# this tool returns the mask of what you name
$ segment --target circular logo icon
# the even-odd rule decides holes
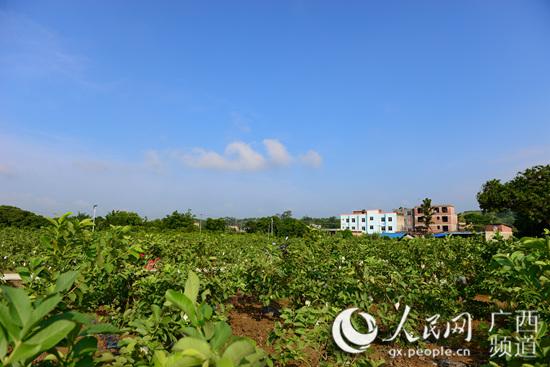
[[[351,322],[351,317],[358,308],[352,308],[343,311],[339,314],[334,321],[332,328],[332,333],[334,341],[343,351],[356,354],[364,352],[376,338],[378,331],[375,318],[369,314],[364,312],[358,312],[358,315],[364,319],[367,325],[368,333],[364,334],[358,332],[353,326]]]

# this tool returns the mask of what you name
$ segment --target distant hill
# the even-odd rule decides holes
[[[28,211],[12,206],[0,205],[0,227],[4,227],[8,226],[10,227],[29,228],[39,228],[49,224],[48,220],[45,218],[32,212]]]

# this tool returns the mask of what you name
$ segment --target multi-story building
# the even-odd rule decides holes
[[[449,232],[456,232],[458,229],[458,219],[453,205],[445,204],[432,205],[433,211],[430,227],[430,232],[434,233]],[[422,208],[419,206],[414,207],[414,225],[415,229],[425,229],[425,225],[423,221],[424,216],[422,212]]]
[[[403,220],[402,230],[405,231],[413,231],[414,229],[414,209],[412,208],[407,208],[401,207],[392,211],[397,213],[398,217],[402,216]]]
[[[349,214],[341,214],[341,230],[349,230],[355,233],[364,233],[368,234],[381,233],[394,233],[402,230],[403,222],[403,217],[394,212],[383,212],[379,209],[373,210],[356,210]]]

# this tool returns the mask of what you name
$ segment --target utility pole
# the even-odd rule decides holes
[[[99,205],[95,204],[93,206],[93,212],[92,219],[93,221],[92,232],[96,231],[95,230],[95,224],[96,214],[96,210],[98,206]]]

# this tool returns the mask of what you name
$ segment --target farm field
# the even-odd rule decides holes
[[[6,366],[49,365],[72,366],[379,366],[482,366],[550,366],[550,339],[546,326],[550,319],[550,238],[486,242],[480,238],[420,238],[400,241],[375,237],[347,238],[312,232],[302,238],[269,238],[265,235],[134,230],[130,226],[92,232],[89,219],[81,222],[62,217],[42,230],[0,229],[0,269],[4,272],[18,272],[24,280],[16,288],[5,284],[0,303],[0,364]],[[341,311],[353,307],[367,312],[377,320],[378,338],[365,352],[356,354],[345,353],[335,344],[331,333],[333,321]],[[524,335],[517,331],[519,311],[537,311],[536,330],[529,335],[533,348],[530,356],[516,344]],[[451,332],[444,336],[445,324],[464,312],[472,316],[472,336],[469,342],[464,334]],[[410,348],[428,350],[470,350],[470,356],[398,356],[397,349],[406,354]],[[419,338],[408,342],[406,332],[395,333],[407,307],[409,311],[402,329]],[[359,317],[352,319],[356,330],[367,332],[369,327]],[[491,313],[509,312],[510,317],[499,318],[492,324]],[[442,332],[424,335],[427,323]],[[509,350],[499,351],[497,347],[510,344]]]

